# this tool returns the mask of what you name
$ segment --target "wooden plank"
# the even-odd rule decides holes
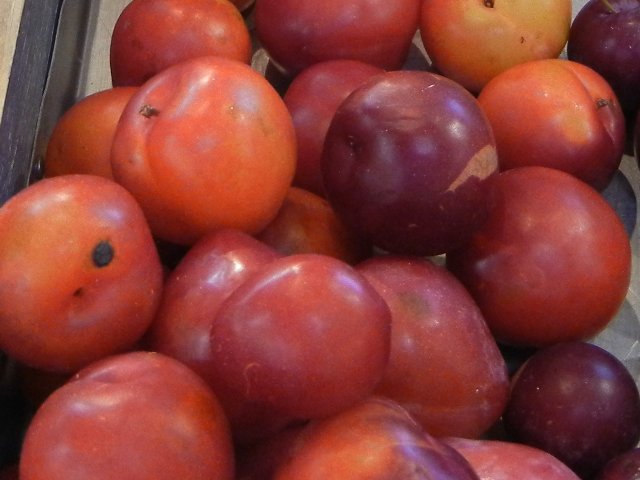
[[[5,101],[0,124],[0,204],[26,185],[29,179],[31,166],[31,155],[44,88],[47,77],[59,6],[59,1],[25,0],[15,46],[15,51],[7,84]]]
[[[20,22],[24,4],[24,0],[5,0],[0,3],[0,100],[0,119],[4,106],[4,100],[8,83]]]

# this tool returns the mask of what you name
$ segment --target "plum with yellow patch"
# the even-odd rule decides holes
[[[491,79],[508,68],[528,61],[558,57],[568,39],[571,19],[572,2],[568,0],[540,0],[533,2],[526,0],[425,0],[422,5],[420,25],[420,35],[430,58],[438,71],[460,83],[471,91],[477,92]]]
[[[395,71],[377,75],[355,90],[338,108],[326,136],[322,162],[323,180],[328,200],[340,218],[377,247],[397,253],[432,255],[444,253],[462,243],[485,220],[485,199],[488,181],[497,170],[497,156],[494,139],[489,123],[474,97],[456,82],[439,75],[422,71]]]

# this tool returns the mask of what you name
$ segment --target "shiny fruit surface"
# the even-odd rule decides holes
[[[479,92],[489,80],[510,67],[533,60],[558,57],[566,44],[570,30],[572,4],[571,0],[540,0],[533,2],[522,0],[503,1],[499,0],[425,0],[422,5],[420,25],[420,33],[427,53],[438,71],[458,82],[474,93]]]
[[[296,141],[290,114],[279,95],[266,79],[248,65],[219,57],[207,56],[189,60],[165,69],[140,87],[125,109],[115,134],[111,159],[114,178],[132,193],[144,210],[154,235],[164,240],[183,245],[190,245],[207,232],[220,228],[235,228],[250,233],[258,232],[275,216],[289,188],[295,169]]]
[[[255,6],[255,25],[257,38],[275,63],[288,75],[293,76],[311,65],[323,61],[341,59],[358,60],[386,70],[399,69],[407,58],[412,41],[418,27],[420,0],[398,0],[391,2],[384,0],[325,0],[321,2],[302,2],[295,0],[258,0]]]
[[[550,59],[518,65],[496,76],[480,93],[478,100],[490,122],[496,139],[500,167],[501,171],[521,166],[545,166],[568,172],[599,190],[606,187],[619,167],[625,147],[625,119],[616,95],[603,77],[589,67],[568,60]]]
[[[572,23],[567,48],[568,58],[592,68],[605,78],[615,92],[625,112],[632,118],[640,107],[640,34],[640,0],[590,0],[585,3]]]
[[[515,376],[510,399],[504,414],[505,428],[516,440],[547,451],[562,461],[583,477],[590,477],[602,469],[606,463],[619,454],[634,447],[640,439],[640,395],[634,379],[622,363],[606,350],[591,344],[580,342],[569,342],[545,348],[534,354]]]
[[[323,180],[327,197],[337,214],[360,235],[382,249],[390,252],[429,255],[441,254],[461,244],[486,218],[486,200],[488,179],[497,172],[497,156],[491,127],[474,97],[456,83],[439,75],[420,71],[396,71],[377,75],[354,91],[338,108],[327,133],[323,155]]]
[[[20,478],[24,480],[74,480],[87,479],[104,480],[116,478],[143,479],[193,479],[212,478],[230,480],[234,478],[234,461],[231,439],[226,418],[214,394],[196,374],[179,362],[161,354],[148,352],[133,352],[102,359],[81,370],[67,383],[52,393],[37,411],[27,430],[20,462]]]
[[[437,437],[448,436],[480,437],[498,420],[507,401],[509,385],[505,363],[477,305],[460,282],[446,269],[420,257],[377,256],[358,264],[356,268],[368,279],[390,306],[392,317],[392,341],[389,365],[375,393],[396,400],[431,434]]]
[[[113,86],[139,86],[156,74],[170,66],[185,60],[202,56],[214,55],[246,63],[250,62],[252,45],[249,30],[236,6],[228,0],[132,0],[121,12],[113,28],[110,45],[110,67]]]
[[[387,304],[362,275],[343,261],[321,254],[297,254],[274,260],[240,285],[221,305],[211,329],[211,350],[217,378],[242,402],[261,402],[282,413],[300,420],[333,414],[356,403],[370,394],[380,380],[389,358],[391,317]]]
[[[35,368],[70,373],[104,356],[133,348],[149,326],[158,306],[162,290],[162,266],[148,225],[140,207],[130,193],[112,180],[92,175],[62,175],[38,181],[9,199],[0,209],[0,344],[2,349],[12,357]]]
[[[623,304],[631,279],[631,245],[623,224],[615,211],[596,190],[567,173],[544,167],[520,167],[500,173],[493,183],[489,201],[490,211],[488,219],[465,246],[447,255],[447,266],[466,286],[478,304],[492,332],[499,342],[522,347],[540,347],[560,342],[590,338],[605,328]]]

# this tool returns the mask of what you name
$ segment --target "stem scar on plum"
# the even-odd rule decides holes
[[[489,8],[494,8],[494,0],[483,0],[484,6],[488,7]]]
[[[604,107],[611,106],[613,102],[610,100],[603,98],[598,98],[596,101],[596,105],[597,109],[600,109]]]
[[[114,257],[114,249],[110,242],[106,240],[101,240],[94,248],[92,252],[92,261],[94,266],[98,268],[102,268],[108,266],[112,261]]]
[[[153,116],[158,116],[160,112],[159,110],[152,106],[148,104],[145,104],[140,108],[139,113],[147,118],[151,118]]]

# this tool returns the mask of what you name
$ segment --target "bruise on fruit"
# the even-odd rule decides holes
[[[140,108],[139,113],[147,118],[151,118],[153,116],[158,116],[160,112],[159,110],[152,106],[148,104],[145,104]]]
[[[615,8],[614,7],[609,0],[601,0],[602,6],[603,4],[608,13],[612,14],[613,13],[618,13],[618,10]]]
[[[612,101],[604,98],[598,98],[596,101],[596,108],[599,109],[605,107],[610,106],[614,103]]]
[[[498,170],[497,150],[491,145],[486,145],[477,152],[460,173],[451,183],[447,191],[454,191],[471,177],[475,177],[481,180],[485,179]]]
[[[92,261],[94,265],[99,268],[105,267],[110,264],[114,257],[114,251],[113,247],[108,240],[101,240],[94,248],[92,254]]]

